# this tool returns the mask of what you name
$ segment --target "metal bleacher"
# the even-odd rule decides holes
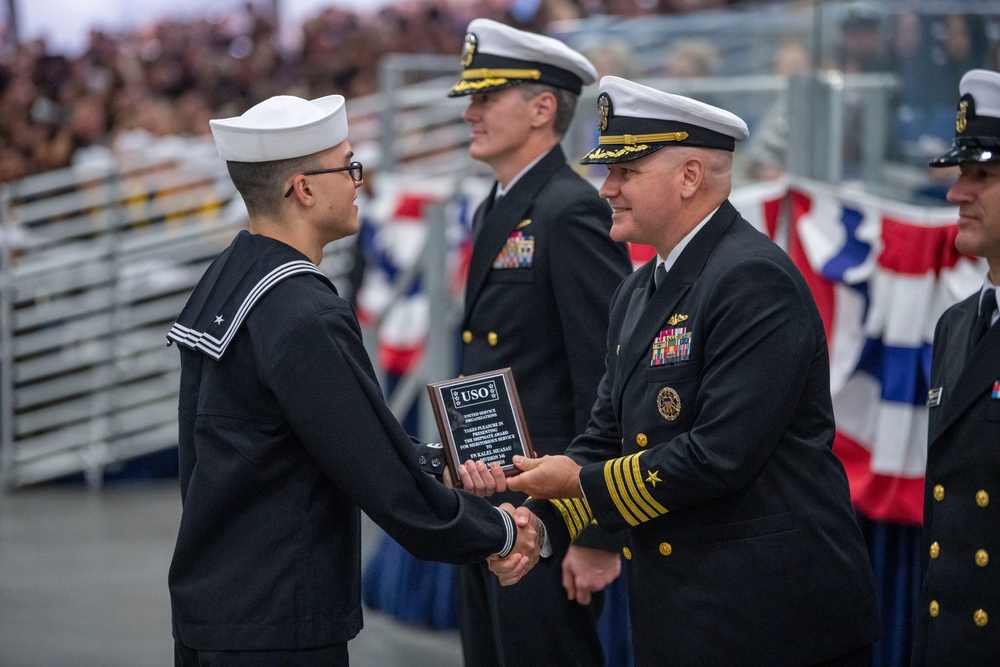
[[[0,448],[4,485],[20,486],[82,470],[97,484],[106,465],[176,444],[176,398],[178,375],[175,351],[167,348],[164,334],[204,269],[242,224],[233,189],[219,160],[204,160],[193,143],[186,158],[138,160],[126,168],[119,164],[51,172],[10,184],[5,191],[3,258],[0,262],[0,378]]]

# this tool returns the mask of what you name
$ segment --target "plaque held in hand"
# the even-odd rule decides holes
[[[488,465],[498,461],[507,476],[517,475],[519,471],[513,464],[512,457],[518,455],[534,458],[534,453],[519,400],[511,368],[497,370],[430,384],[427,387],[442,440],[445,456],[451,477],[456,486],[462,485],[456,468],[469,460],[481,461]]]

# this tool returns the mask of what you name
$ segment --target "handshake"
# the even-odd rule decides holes
[[[579,474],[580,466],[566,456],[546,456],[536,460],[515,455],[514,464],[522,473],[508,479],[498,463],[488,466],[480,461],[469,460],[458,466],[458,472],[464,492],[483,497],[508,490],[525,492],[535,498],[574,498],[582,495],[579,485]],[[516,508],[509,503],[503,503],[500,508],[511,516],[517,528],[517,537],[512,551],[504,558],[494,555],[488,559],[488,566],[504,586],[515,584],[538,562],[545,539],[545,528],[537,516],[525,507]]]
[[[502,503],[499,508],[510,515],[514,521],[517,531],[515,544],[509,554],[502,558],[495,554],[487,559],[489,568],[498,578],[502,586],[514,585],[538,562],[545,535],[545,529],[538,517],[525,507],[516,508],[509,503]]]

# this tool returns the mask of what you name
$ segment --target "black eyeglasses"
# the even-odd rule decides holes
[[[304,172],[302,175],[307,176],[328,173],[347,171],[354,182],[361,182],[363,178],[363,166],[359,161],[354,161],[347,166],[327,169],[316,170]],[[289,198],[295,186],[293,184],[284,195],[285,198]]]

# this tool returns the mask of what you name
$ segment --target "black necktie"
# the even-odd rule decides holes
[[[990,328],[993,315],[997,308],[995,292],[995,288],[989,288],[983,293],[980,304],[978,315],[972,330],[971,348],[977,344]]]
[[[667,274],[665,263],[659,263],[656,268],[654,272],[654,289],[659,287],[661,285]]]
[[[487,216],[495,205],[503,195],[497,196],[493,196],[491,192],[491,196],[486,199],[483,209],[482,216],[474,221],[472,233],[474,238],[477,236]]]

